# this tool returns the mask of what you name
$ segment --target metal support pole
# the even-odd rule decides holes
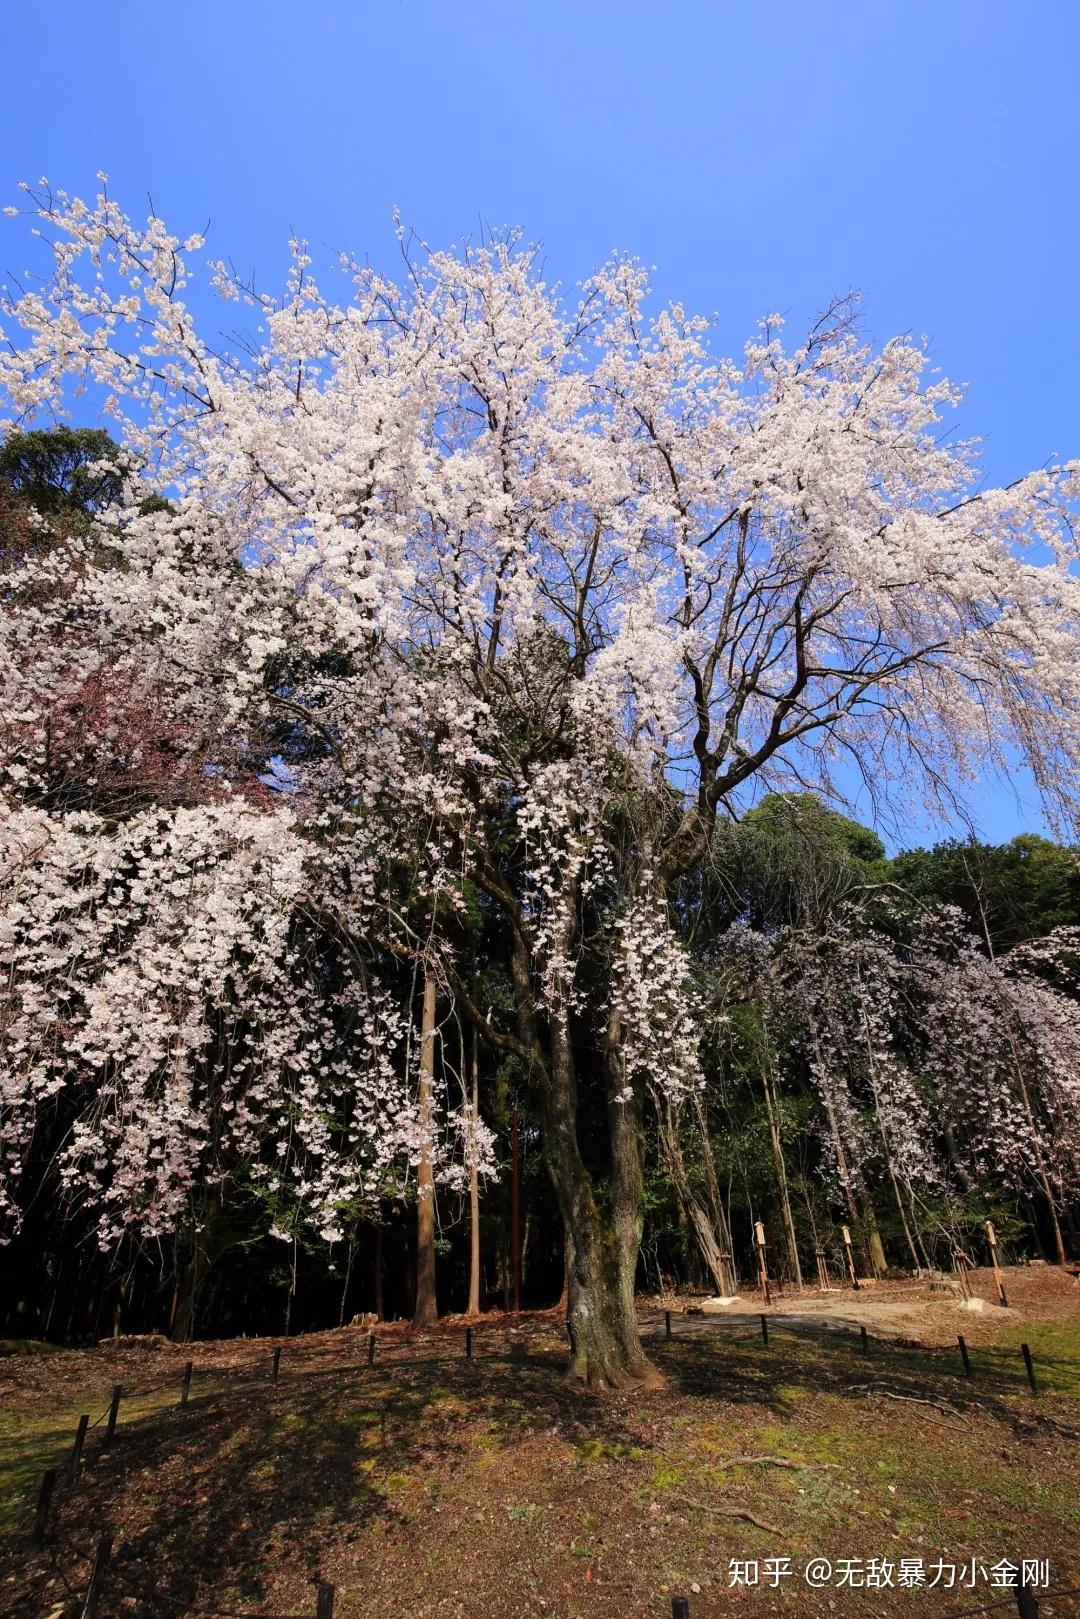
[[[123,1391],[121,1385],[116,1385],[113,1390],[108,1416],[106,1430],[103,1443],[105,1449],[111,1447],[114,1438],[119,1409]]]

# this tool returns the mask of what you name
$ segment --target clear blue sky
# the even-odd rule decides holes
[[[718,342],[734,351],[761,314],[780,309],[797,325],[839,291],[861,288],[870,333],[925,332],[946,373],[970,385],[963,426],[984,436],[987,474],[1001,481],[1054,455],[1080,455],[1080,325],[1077,315],[1080,197],[1080,4],[1075,0],[779,0],[649,3],[638,0],[432,0],[186,1],[169,7],[122,0],[55,0],[49,7],[13,6],[5,20],[4,140],[0,146],[0,203],[14,201],[17,180],[44,175],[73,191],[91,192],[100,167],[119,201],[136,210],[146,194],[180,235],[212,221],[211,247],[273,284],[289,231],[391,263],[393,206],[428,240],[445,244],[488,224],[516,223],[547,245],[549,277],[574,282],[615,246],[656,265],[657,292],[718,316]],[[1024,784],[1022,802],[1000,785],[982,794],[980,829],[996,839],[1040,822]],[[25,250],[10,232],[0,268],[19,270]]]

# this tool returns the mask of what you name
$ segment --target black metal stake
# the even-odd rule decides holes
[[[470,1361],[473,1357],[473,1331],[472,1327],[467,1327],[465,1344],[466,1350],[466,1358]]]
[[[1039,1389],[1030,1348],[1026,1343],[1022,1343],[1020,1347],[1024,1359],[1028,1380],[1033,1393],[1038,1395]]]
[[[665,1313],[665,1336],[666,1340],[670,1341],[672,1337],[671,1313],[668,1309]]]
[[[316,1604],[316,1619],[333,1619],[335,1600],[335,1587],[327,1582],[319,1582],[317,1589]]]
[[[861,1342],[861,1349],[864,1354],[869,1354],[869,1342],[867,1330],[864,1324],[860,1326]]]
[[[273,1354],[272,1371],[272,1383],[277,1384],[279,1380],[280,1365],[281,1357],[281,1347],[277,1346],[274,1350]]]
[[[38,1498],[33,1529],[33,1538],[36,1545],[42,1545],[45,1538],[49,1513],[57,1476],[57,1470],[53,1468],[46,1471],[43,1475]]]
[[[106,1449],[110,1447],[113,1441],[123,1391],[121,1385],[116,1385],[113,1390],[108,1416],[106,1430],[103,1443]]]
[[[183,1377],[180,1400],[180,1409],[187,1408],[189,1396],[193,1372],[193,1362],[190,1361],[186,1363]]]
[[[690,1608],[688,1599],[681,1596],[674,1596],[672,1599],[672,1619],[690,1619]]]
[[[74,1482],[78,1477],[89,1420],[88,1414],[80,1416],[76,1432],[72,1453],[69,1464],[69,1475]]]
[[[1015,1589],[1015,1596],[1019,1619],[1038,1619],[1039,1610],[1037,1600],[1032,1589],[1020,1578]]]
[[[769,1342],[768,1323],[766,1315],[762,1313],[760,1317],[762,1334],[764,1344],[767,1348]]]
[[[965,1377],[971,1378],[973,1373],[969,1354],[965,1339],[963,1335],[958,1335],[957,1340],[960,1352]]]
[[[370,1332],[368,1340],[368,1351],[367,1362],[369,1366],[375,1365],[376,1351],[376,1333]]]
[[[95,1619],[106,1570],[110,1561],[112,1545],[112,1535],[104,1535],[98,1543],[89,1583],[79,1619]]]

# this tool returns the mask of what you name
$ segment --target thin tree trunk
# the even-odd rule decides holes
[[[773,1088],[771,1069],[771,1051],[766,1034],[766,1054],[761,1066],[762,1085],[765,1098],[771,1144],[781,1202],[789,1261],[799,1291],[803,1291],[803,1282],[799,1257],[797,1239],[789,1193],[779,1120],[779,1107]]]
[[[471,1115],[473,1135],[473,1161],[470,1167],[470,1266],[467,1314],[471,1317],[479,1316],[480,1310],[480,1236],[479,1213],[479,1180],[475,1149],[479,1122],[477,1033],[474,1025],[472,1033],[471,1072]]]
[[[700,1095],[695,1093],[693,1101],[702,1148],[706,1187],[708,1192],[709,1210],[714,1231],[718,1234],[728,1275],[729,1291],[733,1294],[737,1289],[734,1262],[734,1249],[729,1218],[720,1189],[708,1120]]]
[[[384,1296],[384,1253],[385,1233],[380,1210],[380,1218],[375,1229],[373,1261],[374,1311],[377,1321],[381,1322],[385,1319]]]
[[[435,1205],[433,1163],[434,1112],[434,1063],[436,996],[436,982],[430,968],[425,968],[424,976],[419,1089],[419,1120],[421,1140],[417,1195],[416,1288],[413,1322],[416,1327],[434,1326],[438,1318],[436,1291],[435,1242]]]
[[[680,1206],[693,1234],[700,1256],[706,1267],[716,1293],[727,1297],[729,1287],[724,1256],[709,1217],[693,1194],[678,1134],[678,1122],[673,1103],[656,1095],[655,1102],[660,1134],[660,1146],[665,1165],[673,1183]]]

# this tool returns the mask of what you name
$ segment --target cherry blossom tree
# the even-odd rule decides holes
[[[189,271],[204,243],[128,219],[105,192],[89,205],[39,185],[26,207],[53,254],[43,279],[7,300],[0,384],[16,426],[65,411],[80,388],[102,409],[137,475],[169,497],[169,511],[134,511],[108,530],[122,564],[86,572],[77,673],[67,673],[68,609],[45,591],[12,612],[12,638],[51,649],[40,676],[10,657],[22,712],[48,703],[53,681],[87,680],[115,637],[138,646],[194,737],[279,738],[261,764],[283,772],[294,837],[321,856],[320,922],[354,949],[372,923],[387,949],[418,950],[415,928],[382,873],[405,839],[415,883],[445,899],[474,883],[502,925],[516,1008],[511,1022],[484,1016],[448,956],[441,969],[485,1042],[517,1057],[531,1083],[567,1240],[572,1374],[598,1387],[649,1380],[634,1313],[646,1097],[697,1085],[697,1017],[674,902],[680,882],[708,858],[718,817],[758,789],[822,789],[837,799],[854,771],[877,802],[918,792],[939,805],[1021,750],[1059,822],[1073,814],[1080,762],[1077,551],[1070,516],[1080,480],[1076,464],[1043,467],[998,490],[980,484],[974,448],[945,438],[940,419],[958,397],[909,338],[869,347],[842,303],[792,348],[768,321],[735,364],[712,354],[707,323],[674,306],[653,311],[643,269],[615,258],[569,296],[543,282],[538,253],[512,237],[441,253],[403,235],[400,280],[344,259],[342,296],[322,294],[300,241],[281,299],[238,284],[222,262],[209,278],[254,329],[228,349],[208,342],[189,302]],[[232,785],[222,801],[237,818],[252,812]]]

